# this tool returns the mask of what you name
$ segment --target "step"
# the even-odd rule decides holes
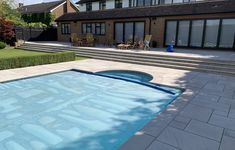
[[[125,52],[125,50],[97,50],[97,51],[93,49],[85,48],[81,47],[77,47],[61,46],[51,46],[47,45],[31,44],[24,44],[27,45],[33,45],[41,47],[55,48],[68,50],[68,48],[70,48],[74,50],[78,50],[83,51],[81,50],[91,51],[100,52],[117,53],[121,53],[129,55],[127,54],[129,54],[133,56],[142,56],[155,57],[153,58],[159,57],[170,58],[175,60],[176,59],[180,59],[184,60],[184,59],[192,61],[205,62],[205,61],[207,62],[216,63],[221,62],[221,63],[223,62],[227,64],[229,63],[230,64],[234,64],[235,66],[235,61],[216,60],[211,60],[210,58],[210,60],[203,58],[186,57],[180,56],[171,56],[167,55],[153,54],[140,53],[132,52]]]
[[[161,57],[157,56],[153,56],[153,55],[146,57],[148,56],[144,56],[141,54],[136,54],[134,53],[128,54],[120,52],[115,52],[115,53],[108,51],[103,51],[97,50],[99,51],[89,50],[74,49],[70,49],[73,51],[86,52],[90,52],[98,54],[98,53],[101,54],[117,55],[124,56],[137,57],[146,59],[150,60],[151,59],[157,60],[155,59],[161,60],[172,61],[193,63],[204,64],[214,64],[222,66],[222,65],[227,66],[231,66],[235,67],[235,62],[234,64],[229,61],[228,60],[225,64],[224,60],[223,62],[217,61],[212,61],[208,60],[200,61],[191,60],[191,58],[189,59],[175,59],[162,56]],[[63,49],[59,48],[61,49],[56,49],[60,51],[61,50],[69,50],[67,49]],[[32,48],[36,48],[38,49],[39,47],[30,47]],[[50,49],[52,49],[51,47]]]
[[[224,67],[220,66],[210,65],[203,64],[189,63],[178,62],[159,60],[150,61],[146,59],[142,59],[130,57],[121,57],[121,58],[117,56],[101,55],[90,53],[85,53],[77,52],[76,54],[80,55],[81,56],[91,57],[95,58],[95,56],[102,57],[117,58],[129,60],[134,60],[144,62],[159,63],[168,64],[184,66],[203,68],[217,69],[222,70],[229,70],[235,72],[235,68]]]
[[[227,66],[210,65],[206,64],[208,63],[203,63],[199,64],[194,62],[192,63],[184,62],[172,61],[174,60],[168,61],[160,59],[151,59],[140,57],[135,57],[135,58],[123,55],[122,54],[121,59],[128,59],[141,61],[157,63],[173,64],[175,65],[188,66],[204,68],[219,69],[226,70],[235,71],[234,67],[231,67],[230,64],[227,64]],[[116,55],[100,54],[92,52],[88,52],[74,51],[78,54],[82,56],[86,56],[95,57],[93,56],[107,57],[114,58],[112,57],[118,58],[119,56],[120,55]],[[40,47],[36,48],[38,49],[34,48],[33,49],[38,51],[42,50],[49,51],[49,49],[39,48]],[[26,48],[29,49],[31,48]]]
[[[101,57],[95,56],[97,57],[92,57],[96,59],[108,60],[113,61],[117,61],[126,63],[130,63],[144,65],[153,66],[162,67],[175,69],[188,70],[200,71],[203,72],[214,73],[226,75],[235,76],[235,72],[224,71],[209,69],[204,69],[192,67],[179,66],[173,65],[162,64],[150,63],[149,62],[147,63],[131,60],[127,60],[114,58]]]

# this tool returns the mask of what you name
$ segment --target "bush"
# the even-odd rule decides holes
[[[6,58],[0,59],[0,70],[6,69],[17,68],[31,66],[47,64],[57,63],[59,62],[74,61],[75,59],[75,53],[73,52],[61,52],[59,53],[53,53],[46,55],[32,56],[16,57],[10,58]]]
[[[6,46],[6,44],[5,43],[0,41],[0,49],[4,49]]]

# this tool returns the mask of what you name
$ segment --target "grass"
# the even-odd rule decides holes
[[[6,48],[1,50],[0,51],[0,59],[3,58],[10,58],[14,57],[29,56],[33,56],[44,55],[49,54],[44,52],[39,52],[29,51],[18,49],[10,48]]]
[[[11,47],[10,47],[0,50],[0,59],[3,58],[21,57],[22,56],[37,56],[46,55],[49,53],[43,52],[30,51],[19,49],[15,49]],[[78,56],[77,55],[75,60],[77,61],[87,59],[86,57]]]

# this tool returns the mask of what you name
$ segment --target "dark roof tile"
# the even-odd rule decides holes
[[[50,12],[50,10],[54,8],[64,2],[66,0],[60,0],[58,1],[43,3],[36,4],[23,6],[17,9],[23,14],[34,13],[36,13]]]

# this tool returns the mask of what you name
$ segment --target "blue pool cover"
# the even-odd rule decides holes
[[[13,81],[4,83],[0,83],[0,150],[49,150],[94,150],[105,149],[109,150],[116,149],[130,138],[133,134],[139,130],[159,113],[166,108],[168,104],[172,102],[182,91],[172,88],[167,89],[174,91],[174,95],[145,85],[112,78],[105,77],[88,73],[73,71],[67,71],[58,73],[20,80]]]

